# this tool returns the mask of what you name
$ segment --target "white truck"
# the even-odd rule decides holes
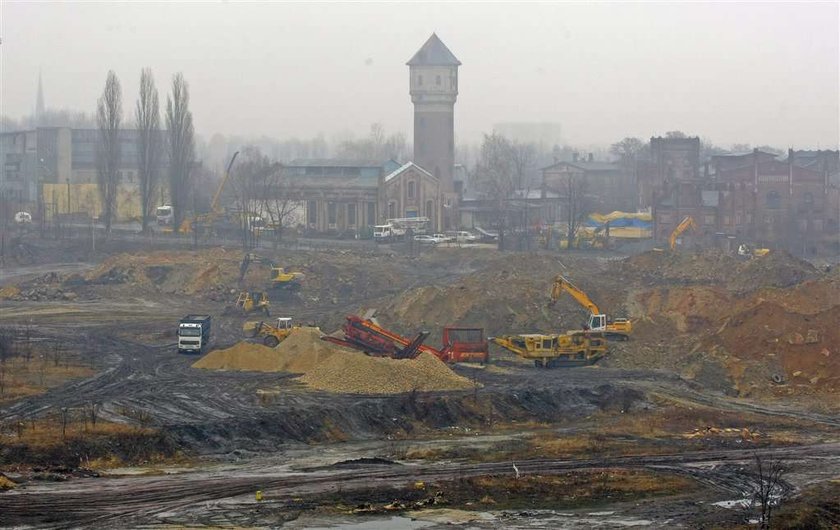
[[[173,223],[174,216],[173,207],[169,205],[164,205],[156,208],[156,216],[157,224],[162,226],[169,225]]]
[[[211,315],[188,315],[180,320],[177,334],[178,338],[178,353],[194,353],[201,354],[208,346],[210,339],[211,319]]]
[[[381,225],[375,225],[373,237],[376,242],[389,242],[403,239],[409,229],[412,230],[414,235],[426,234],[429,221],[427,217],[410,217],[406,218],[401,218],[387,219],[385,224]]]

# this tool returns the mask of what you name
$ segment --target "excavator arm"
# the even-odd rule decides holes
[[[683,233],[690,228],[697,231],[697,226],[692,216],[686,216],[677,226],[672,232],[669,237],[669,246],[671,251],[675,250],[676,246],[676,241],[679,236]]]
[[[236,158],[240,151],[236,151],[233,155],[228,165],[224,175],[213,197],[211,204],[211,212],[217,214],[221,213],[219,206],[220,198],[223,190],[226,184],[229,179],[231,169]]]
[[[573,284],[566,278],[559,274],[555,279],[551,288],[550,301],[549,305],[552,306],[557,302],[564,292],[568,292],[578,303],[592,314],[600,314],[599,307],[589,298],[587,294]]]

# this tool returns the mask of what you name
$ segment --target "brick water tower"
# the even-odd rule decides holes
[[[454,166],[454,106],[458,93],[458,68],[461,63],[439,38],[435,33],[426,42],[407,63],[410,73],[410,93],[414,108],[414,162],[437,177],[440,181],[443,194],[448,196],[454,192],[453,174]]]

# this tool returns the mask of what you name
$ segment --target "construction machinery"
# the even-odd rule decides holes
[[[302,327],[297,324],[293,324],[292,318],[288,317],[280,317],[276,319],[276,324],[271,324],[264,321],[252,321],[246,322],[243,326],[243,331],[247,337],[261,339],[264,345],[270,347],[275,347],[290,335],[294,329]]]
[[[422,343],[429,336],[429,331],[421,331],[412,340],[384,328],[371,319],[351,315],[346,317],[340,336],[326,336],[321,339],[358,350],[374,356],[382,356],[400,359],[413,358],[422,353],[428,353],[445,362],[463,362],[467,361],[486,362],[489,356],[488,344],[483,335],[483,328],[445,327],[443,331],[443,345],[440,350]]]
[[[271,271],[269,280],[271,289],[294,290],[300,289],[305,278],[304,274],[300,272],[288,272],[271,260],[263,256],[252,253],[246,253],[240,266],[240,274],[237,282],[241,283],[245,276],[251,263],[258,263],[268,265]]]
[[[671,251],[676,250],[677,240],[686,230],[691,229],[695,231],[697,230],[697,225],[692,216],[686,216],[677,226],[672,232],[669,237],[669,247]]]
[[[220,205],[221,196],[225,186],[230,177],[231,169],[240,151],[236,151],[231,158],[224,174],[214,194],[210,207],[210,211],[204,214],[196,215],[191,219],[185,218],[178,229],[183,233],[187,233],[194,230],[207,234],[216,230],[216,226],[225,216],[225,211]]]
[[[540,334],[528,334],[494,337],[489,337],[488,340],[525,359],[532,359],[537,368],[552,368],[593,364],[607,353],[607,340],[602,332],[582,331],[573,331],[565,334],[544,335]]]
[[[596,332],[603,332],[608,339],[621,340],[629,340],[632,329],[632,322],[626,318],[609,319],[606,315],[601,313],[598,307],[584,291],[577,287],[562,275],[557,275],[552,285],[549,304],[550,308],[558,301],[564,292],[568,292],[574,300],[590,312],[587,329]]]
[[[259,292],[243,291],[238,294],[235,304],[235,307],[246,314],[249,314],[255,312],[264,312],[266,316],[270,316],[270,302],[266,292]]]
[[[737,253],[740,258],[751,259],[757,257],[761,257],[767,255],[771,250],[767,248],[754,248],[749,245],[745,244],[740,244]]]

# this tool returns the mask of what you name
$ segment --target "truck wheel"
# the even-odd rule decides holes
[[[277,337],[272,335],[269,335],[264,338],[263,343],[265,346],[273,348],[279,345],[280,341]]]

